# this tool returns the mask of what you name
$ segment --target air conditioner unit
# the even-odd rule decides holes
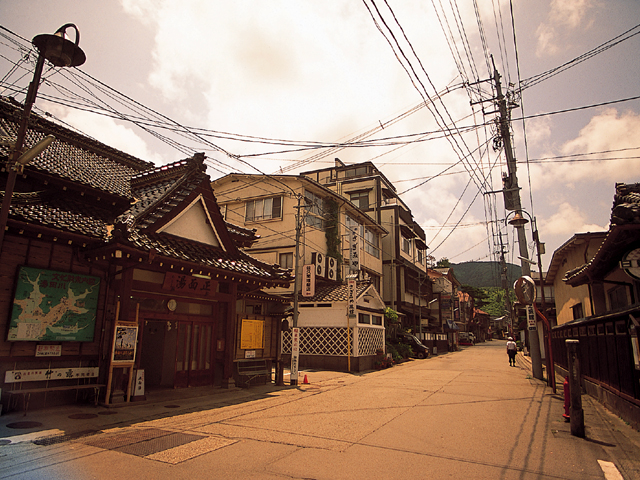
[[[316,277],[324,278],[326,270],[326,261],[324,253],[317,252],[312,255],[313,256],[312,261],[315,266],[315,273]]]
[[[328,280],[337,281],[337,263],[338,265],[337,259],[336,259],[332,257],[326,257],[326,264],[327,262],[326,271],[326,277]]]

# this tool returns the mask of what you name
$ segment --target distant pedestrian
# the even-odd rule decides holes
[[[515,359],[517,352],[517,346],[512,337],[508,337],[508,340],[506,344],[508,356],[509,356],[509,365],[515,367],[516,363]]]

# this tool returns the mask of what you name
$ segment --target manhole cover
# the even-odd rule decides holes
[[[98,412],[99,415],[111,415],[119,413],[117,411],[107,410],[105,411]]]
[[[7,428],[16,429],[25,429],[41,427],[43,423],[32,421],[20,421],[22,422],[17,422],[11,423],[6,425]]]
[[[68,416],[69,419],[89,419],[96,418],[99,416],[96,414],[73,414]]]
[[[180,408],[180,406],[178,405],[165,405],[164,408]]]

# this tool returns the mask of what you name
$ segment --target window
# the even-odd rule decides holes
[[[293,267],[293,258],[294,254],[292,253],[281,253],[279,256],[279,264],[281,268],[288,269],[292,269]]]
[[[581,302],[571,307],[573,314],[573,319],[579,319],[584,318],[583,310]]]
[[[369,314],[359,313],[358,316],[358,323],[366,324],[370,324],[371,322],[370,316]]]
[[[382,316],[374,315],[372,315],[372,324],[375,325],[382,325]]]
[[[317,195],[309,191],[305,191],[306,210],[305,223],[310,226],[317,228],[322,229],[324,225],[323,219],[324,215],[323,203],[323,199]]]
[[[365,166],[359,166],[361,167],[356,167],[345,170],[344,173],[345,177],[349,178],[350,177],[363,176],[367,174],[367,167]]]
[[[359,208],[366,211],[369,207],[369,192],[359,192],[357,193],[350,193],[350,200]]]
[[[622,285],[619,285],[609,291],[608,294],[610,305],[610,309],[614,310],[628,306],[628,301],[626,291],[626,287]]]
[[[246,202],[246,208],[245,221],[248,222],[266,220],[271,219],[282,218],[282,197],[273,197],[271,198],[267,198],[254,200]]]
[[[379,239],[378,235],[374,232],[368,229],[365,229],[365,251],[379,259],[379,242],[378,244]]]
[[[402,251],[408,254],[411,254],[411,239],[407,239],[406,237],[402,236]]]
[[[425,262],[425,251],[423,250],[417,250],[417,259],[419,264],[424,264]]]

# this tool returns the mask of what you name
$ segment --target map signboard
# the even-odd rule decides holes
[[[93,341],[100,285],[100,277],[26,267],[19,268],[9,326],[7,341]]]

